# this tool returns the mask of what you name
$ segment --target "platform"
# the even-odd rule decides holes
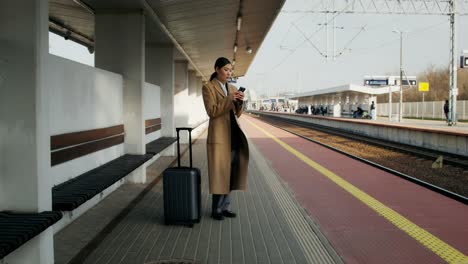
[[[403,118],[401,122],[394,120],[390,121],[387,117],[378,117],[377,120],[364,120],[370,122],[375,122],[385,124],[401,125],[406,126],[418,128],[425,128],[441,130],[449,132],[453,132],[462,133],[468,135],[468,122],[459,122],[454,126],[448,126],[446,121],[438,120],[431,120],[411,119]]]
[[[157,263],[161,261],[177,260],[181,263],[232,263],[380,263],[468,263],[468,227],[465,222],[468,217],[468,206],[405,180],[269,125],[245,114],[239,121],[249,140],[250,154],[248,191],[242,192],[233,192],[233,210],[238,213],[238,218],[216,221],[210,218],[210,196],[207,190],[206,133],[194,143],[194,165],[202,170],[203,207],[201,223],[192,228],[177,226],[164,226],[163,219],[162,182],[158,180],[163,168],[167,167],[169,159],[159,161],[147,170],[154,181],[148,185],[124,185],[97,206],[55,236],[56,263]],[[95,228],[105,218],[108,222],[101,232]],[[77,250],[76,241],[91,240],[84,243]],[[181,161],[188,164],[187,152]]]
[[[271,166],[284,181],[301,205],[320,227],[333,247],[345,263],[457,263],[468,263],[468,226],[465,221],[468,216],[468,209],[466,205],[384,171],[287,132],[256,119],[246,116],[242,121],[243,128],[265,158],[270,161]]]
[[[194,143],[194,166],[200,168],[202,173],[202,220],[193,229],[181,226],[164,226],[163,218],[162,182],[157,183],[133,206],[127,215],[119,217],[118,212],[121,208],[121,203],[130,203],[146,186],[125,185],[55,236],[55,245],[56,263],[118,263],[147,263],[164,260],[191,260],[195,263],[312,263],[343,263],[328,243],[312,220],[297,202],[265,159],[257,151],[255,145],[250,144],[249,189],[244,192],[233,192],[233,205],[232,210],[238,212],[238,217],[234,219],[226,219],[220,222],[210,218],[210,208],[211,202],[207,184],[206,139],[206,133]],[[148,168],[148,172],[156,180],[163,167],[168,165],[166,161]],[[107,223],[97,239],[90,241],[89,237],[98,232],[96,225],[103,221]],[[188,163],[188,152],[183,157],[182,162]],[[76,242],[89,240],[78,246]],[[111,220],[110,214],[118,219]]]

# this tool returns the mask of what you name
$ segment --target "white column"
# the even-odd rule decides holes
[[[203,80],[201,76],[197,76],[196,79],[197,83],[196,87],[197,85],[197,97],[201,97],[202,96],[202,92]]]
[[[49,96],[45,82],[47,71],[48,47],[48,0],[25,0],[23,1],[0,1],[0,157],[0,211],[5,210],[24,212],[39,212],[51,210],[51,179],[46,170],[50,165],[50,145],[48,105]],[[53,230],[49,228],[5,258],[5,262],[12,264],[17,263],[53,263]]]
[[[95,63],[96,67],[111,71],[122,75],[124,80],[123,99],[123,111],[125,134],[125,153],[134,154],[145,154],[145,134],[143,108],[143,92],[145,80],[145,18],[142,11],[107,11],[96,10],[95,23]],[[142,165],[137,173],[133,173],[131,181],[138,182],[145,182],[146,178],[146,171]]]
[[[175,137],[174,102],[174,49],[172,45],[163,45],[148,44],[146,47],[146,81],[153,84],[160,86],[161,90],[160,98],[161,110],[161,136],[166,137]],[[175,147],[170,147],[161,153],[162,156],[175,156]]]
[[[200,111],[199,107],[197,103],[197,82],[196,77],[197,79],[196,72],[193,70],[189,70],[188,73],[188,91],[190,103],[190,110],[188,114],[189,120],[189,124],[190,126],[194,126],[199,122],[200,116]]]
[[[184,127],[189,126],[189,118],[190,104],[191,106],[188,90],[188,62],[184,60],[175,60],[175,74],[174,97],[174,103],[175,125],[177,127]],[[182,143],[188,143],[188,139],[187,132],[183,131],[180,138]]]
[[[203,80],[201,76],[197,76],[196,79],[196,92],[197,90],[196,96],[197,100],[196,98],[197,105],[200,110],[199,115],[199,119],[198,121],[200,122],[207,119],[208,118],[206,112],[204,105],[202,94]]]

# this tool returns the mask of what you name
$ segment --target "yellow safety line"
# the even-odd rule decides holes
[[[406,218],[377,200],[363,191],[359,189],[342,178],[312,160],[303,154],[271,134],[248,119],[243,119],[245,120],[271,138],[288,151],[313,168],[331,180],[358,199],[403,231],[419,242],[433,252],[449,263],[464,264],[468,264],[468,257],[461,252],[451,246],[412,222]]]

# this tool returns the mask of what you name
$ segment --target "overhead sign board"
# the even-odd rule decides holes
[[[427,82],[419,82],[419,91],[422,92],[428,92],[429,90],[429,83]]]
[[[460,68],[468,68],[468,54],[466,55],[461,56],[460,64]]]
[[[400,85],[400,76],[377,76],[368,75],[364,76],[364,85],[367,86],[387,86]],[[406,86],[410,85],[412,86],[416,86],[417,84],[417,80],[416,76],[405,76],[405,78],[401,81],[401,85]]]
[[[384,86],[388,85],[388,79],[368,79],[370,80],[365,80],[365,85],[374,86]]]
[[[403,85],[416,85],[417,83],[416,79],[403,79],[402,84]]]
[[[460,68],[468,68],[468,50],[463,50],[462,55],[460,58]]]

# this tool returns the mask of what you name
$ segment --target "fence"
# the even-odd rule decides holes
[[[403,102],[403,117],[427,118],[430,119],[445,119],[445,117],[443,109],[444,101],[431,101],[423,103],[419,102]],[[466,120],[468,117],[468,101],[457,101],[457,108],[456,106],[458,120]],[[379,103],[377,107],[377,114],[381,116],[388,116],[389,110],[389,103]],[[392,116],[398,115],[399,104],[398,103],[392,103]]]

